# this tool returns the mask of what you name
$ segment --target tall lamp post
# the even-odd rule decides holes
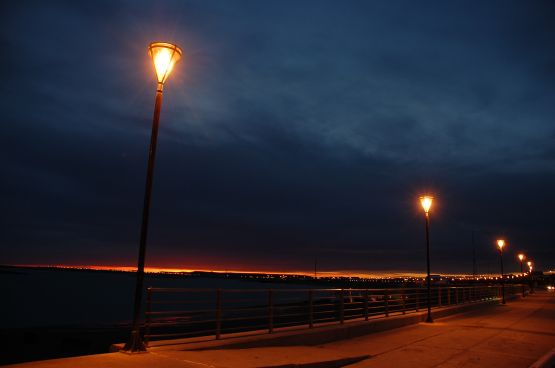
[[[529,276],[530,288],[530,292],[531,294],[534,293],[534,285],[532,273],[533,268],[533,264],[532,261],[528,261],[527,264],[529,268]]]
[[[503,256],[502,258],[503,253],[503,249],[505,245],[505,241],[502,239],[498,239],[497,242],[500,257],[501,273],[502,295],[502,304],[506,304],[505,297],[504,279],[503,262]]]
[[[517,255],[520,262],[520,268],[521,276],[522,278],[524,274],[523,269],[523,260],[525,259],[525,255],[521,253]],[[522,296],[525,297],[525,287],[523,282],[522,287]]]
[[[428,195],[420,196],[420,201],[425,213],[425,220],[426,238],[427,260],[427,312],[428,310],[426,322],[431,324],[433,321],[431,313],[431,287],[430,264],[430,257],[429,234],[429,211],[431,207],[433,201],[433,197]]]
[[[176,63],[181,59],[182,53],[181,49],[173,44],[161,42],[154,42],[149,45],[148,50],[149,54],[153,61],[157,78],[157,84],[151,136],[147,169],[146,183],[145,188],[138,260],[135,294],[134,310],[131,335],[123,350],[129,352],[137,352],[146,350],[141,334],[141,328],[140,324],[142,297],[143,293],[144,270],[146,246],[148,231],[149,215],[155,158],[160,114],[162,102],[163,88],[164,84]]]

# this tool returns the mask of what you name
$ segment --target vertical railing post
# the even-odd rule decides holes
[[[274,313],[273,294],[273,290],[269,288],[268,293],[268,333],[273,333],[274,323]]]
[[[365,290],[364,307],[364,312],[365,320],[368,321],[369,317],[369,290],[367,289]]]
[[[451,289],[452,291],[451,287],[447,287],[447,305],[450,306],[451,304]]]
[[[215,336],[216,334],[216,339],[220,339],[221,331],[221,327],[222,309],[221,311],[222,305],[222,300],[221,293],[222,293],[221,289],[217,289],[216,292],[216,331]]]
[[[388,302],[389,296],[389,290],[385,288],[383,298],[384,298],[385,316],[386,317],[390,316],[389,315],[389,300]]]
[[[339,314],[340,319],[340,323],[343,324],[344,322],[344,291],[345,290],[341,289],[340,294],[340,316]]]
[[[150,329],[151,319],[152,297],[152,288],[150,287],[148,288],[147,289],[146,311],[145,326],[145,333],[143,337],[144,345],[148,348],[149,343]]]
[[[453,290],[455,290],[455,304],[458,305],[459,303],[459,290],[457,287]]]
[[[406,314],[406,296],[404,288],[402,291],[402,314]]]
[[[416,289],[415,296],[415,311],[418,312],[419,310],[419,289]]]
[[[313,320],[314,322],[313,313],[313,291],[311,288],[309,291],[309,328],[313,328]]]
[[[441,287],[438,287],[438,307],[441,307],[442,305],[442,300]]]

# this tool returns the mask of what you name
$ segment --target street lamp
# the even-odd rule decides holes
[[[500,256],[501,274],[502,294],[502,304],[506,304],[505,299],[504,280],[503,262],[503,258],[502,256],[503,252],[503,248],[505,245],[505,241],[502,239],[497,239],[497,244]]]
[[[427,308],[428,312],[426,322],[431,324],[433,321],[431,313],[431,287],[430,264],[430,258],[429,235],[429,211],[431,207],[434,197],[427,195],[420,197],[420,201],[425,213],[425,226],[426,232],[427,266]]]
[[[156,151],[159,121],[162,101],[163,86],[174,66],[181,59],[182,53],[180,48],[173,44],[161,42],[154,42],[149,45],[148,50],[149,54],[153,61],[157,79],[157,84],[152,128],[148,160],[146,181],[143,206],[143,212],[140,237],[140,242],[137,271],[134,310],[131,335],[129,340],[124,347],[124,351],[132,352],[145,351],[146,349],[141,336],[140,325],[141,304],[143,291],[144,271],[146,245],[148,230],[149,215],[153,177],[153,173]]]
[[[533,266],[533,265],[532,261],[528,261],[527,264],[529,268],[529,275],[530,289],[530,293],[533,294],[534,292],[534,282],[532,274]]]
[[[520,262],[520,268],[521,276],[522,278],[524,274],[523,269],[523,260],[525,259],[525,255],[521,253],[517,255]],[[525,287],[523,282],[522,287],[522,296],[525,297]]]
[[[521,274],[525,273],[523,271],[523,260],[525,259],[525,255],[521,253],[519,255],[518,253],[518,258],[520,262],[520,270]]]

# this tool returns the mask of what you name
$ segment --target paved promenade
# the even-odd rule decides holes
[[[152,348],[149,353],[132,355],[114,353],[20,364],[11,366],[20,368],[83,367],[113,367],[117,368],[138,367],[195,368],[211,367],[222,368],[274,367],[289,368],[306,366],[311,368],[336,367],[362,368],[367,367],[481,367],[495,368],[528,367],[555,347],[555,293],[538,293],[521,300],[514,301],[504,306],[498,305],[482,306],[470,312],[436,320],[434,324],[421,323],[406,327],[316,346],[305,345],[240,349],[235,348],[192,351],[179,346]],[[349,358],[366,356],[366,359],[355,363],[349,362]]]

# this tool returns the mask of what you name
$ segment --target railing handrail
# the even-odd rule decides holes
[[[272,290],[276,292],[282,291],[293,292],[324,291],[338,291],[336,292],[345,291],[375,291],[377,292],[387,290],[396,290],[400,291],[413,290],[420,290],[425,288],[425,284],[422,286],[408,287],[366,288],[317,288],[319,287],[311,288],[263,288],[237,289],[235,288],[231,289],[221,288],[222,291],[234,293],[239,292],[267,292],[268,290]],[[165,288],[149,287],[148,290],[152,292],[214,292],[219,288]],[[432,285],[432,288],[437,289],[453,289],[476,288],[497,288],[499,285],[484,285],[462,286],[450,286]],[[507,284],[505,285],[520,286],[527,284]]]
[[[426,287],[424,286],[420,287],[398,287],[376,288],[296,288],[273,288],[269,287],[267,288],[245,289],[228,289],[220,288],[223,291],[232,293],[247,292],[268,292],[268,290],[279,291],[289,291],[306,292],[311,290],[314,291],[348,291],[346,290],[355,291],[372,291],[395,290],[420,290]],[[217,290],[218,288],[164,288],[150,287],[146,290],[153,292],[169,292],[173,293],[188,292],[212,292]],[[460,286],[436,286],[432,285],[432,288],[437,289],[453,289],[476,288],[495,288],[500,285],[482,285]],[[527,284],[511,284],[511,286],[521,286]]]
[[[278,328],[294,326],[312,328],[316,325],[334,323],[346,324],[350,321],[418,312],[425,307],[429,300],[424,285],[412,287],[360,288],[268,288],[247,289],[199,288],[159,288],[151,287],[147,289],[147,306],[145,314],[145,341],[155,338],[159,339],[211,335],[218,339],[225,333],[266,329],[267,333],[272,333]],[[502,291],[501,285],[477,285],[463,286],[435,285],[429,299],[431,308],[443,308],[459,304],[500,300]],[[525,295],[526,284],[510,284],[505,287],[506,293]],[[155,300],[155,295],[162,300]]]

